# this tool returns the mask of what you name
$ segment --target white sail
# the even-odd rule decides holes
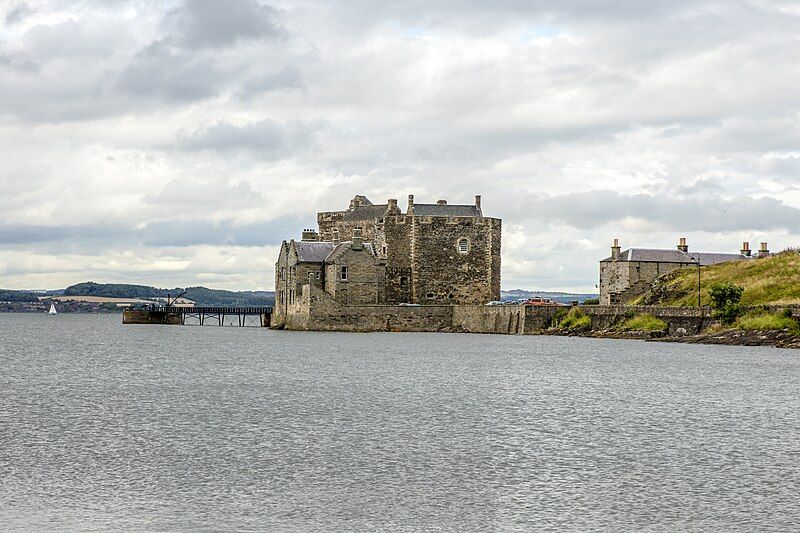
[[[55,307],[53,303],[51,303],[51,305],[50,309],[48,313],[49,315],[53,315],[57,314],[56,308]]]

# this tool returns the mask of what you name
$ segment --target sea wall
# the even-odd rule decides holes
[[[718,320],[713,317],[711,310],[707,308],[681,307],[623,306],[601,306],[580,306],[580,309],[591,319],[591,328],[595,330],[603,330],[612,328],[616,325],[638,314],[649,314],[666,322],[668,326],[667,333],[672,336],[696,334],[711,326],[718,324]],[[525,325],[524,334],[535,334],[544,330],[551,326],[553,319],[561,308],[528,306],[525,311]]]
[[[375,331],[441,332],[485,333],[506,334],[539,334],[551,327],[555,316],[569,310],[563,307],[508,305],[487,306],[483,305],[434,305],[416,306],[382,305],[349,306],[340,304],[324,291],[312,285],[304,285],[302,295],[290,309],[283,321],[272,326],[293,330],[364,332]],[[717,323],[708,309],[676,307],[620,306],[579,306],[591,321],[591,329],[599,331],[611,329],[616,325],[638,314],[647,313],[668,323],[667,334],[673,336],[696,334]]]

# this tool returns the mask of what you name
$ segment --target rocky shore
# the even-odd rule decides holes
[[[545,330],[540,334],[548,335],[616,339],[642,340],[656,342],[745,346],[762,346],[800,349],[800,337],[787,330],[768,330],[760,331],[732,329],[693,335],[671,337],[660,331],[626,331],[581,329],[568,331],[562,330]]]
[[[679,337],[667,337],[653,340],[665,342],[670,342],[696,344],[709,344],[743,346],[765,346],[800,349],[800,337],[787,330],[770,330],[760,331],[731,329],[710,333]]]

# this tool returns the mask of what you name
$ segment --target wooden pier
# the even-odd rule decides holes
[[[253,327],[269,327],[272,311],[272,307],[227,307],[205,306],[191,307],[169,306],[157,306],[153,305],[148,308],[125,310],[123,314],[123,324],[160,324],[183,325],[203,325]]]

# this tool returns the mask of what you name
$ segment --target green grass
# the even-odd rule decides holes
[[[640,314],[626,320],[616,328],[623,331],[663,331],[667,329],[667,323],[649,314]]]
[[[709,289],[714,283],[730,281],[745,288],[740,302],[744,306],[753,306],[769,304],[800,304],[800,255],[795,251],[787,251],[768,258],[730,262],[701,268],[701,278],[700,289],[702,306],[710,305]],[[680,271],[666,276],[660,283],[665,286],[667,296],[653,303],[669,306],[697,306],[697,268],[686,268]]]
[[[562,319],[558,321],[556,327],[560,329],[578,329],[591,327],[591,319],[579,308],[573,306]]]
[[[800,324],[795,320],[783,312],[773,313],[749,314],[741,317],[736,321],[735,326],[740,329],[747,330],[782,330],[786,329],[795,334],[800,334]]]

